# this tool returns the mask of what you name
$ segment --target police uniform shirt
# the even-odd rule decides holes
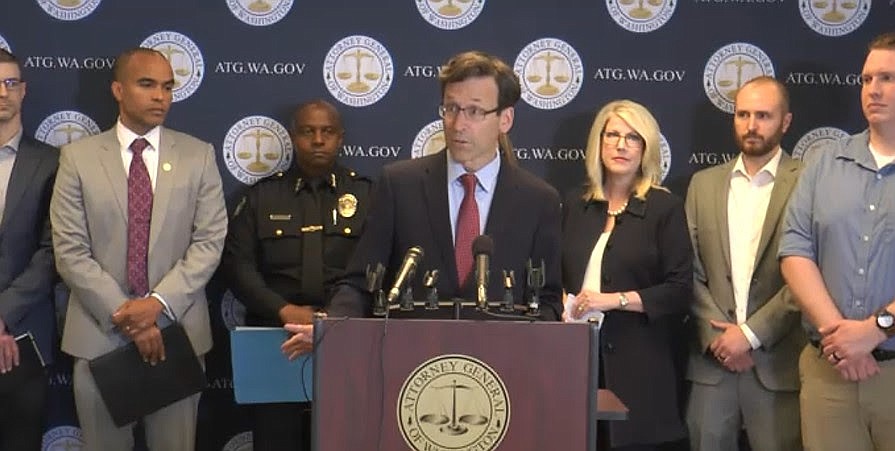
[[[247,308],[247,323],[254,325],[280,325],[278,312],[287,303],[323,307],[329,284],[342,276],[359,237],[367,211],[371,181],[337,165],[328,176],[314,179],[306,177],[297,168],[265,178],[249,189],[234,211],[225,248],[223,263],[231,291]]]

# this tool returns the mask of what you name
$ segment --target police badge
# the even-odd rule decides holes
[[[350,193],[346,193],[341,196],[338,201],[338,211],[340,215],[345,218],[350,218],[354,216],[357,210],[357,206],[358,202],[357,197]]]

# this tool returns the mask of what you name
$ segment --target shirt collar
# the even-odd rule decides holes
[[[850,160],[855,162],[862,166],[871,170],[876,170],[876,163],[869,149],[869,129],[865,129],[862,133],[845,138],[844,144],[836,146],[835,153],[835,158]]]
[[[478,185],[486,192],[492,192],[496,184],[497,178],[500,168],[501,161],[499,149],[495,154],[495,157],[491,161],[474,173],[477,179]],[[456,180],[462,175],[468,172],[462,165],[451,158],[449,152],[445,152],[447,160],[447,174],[449,183],[460,182]]]
[[[756,172],[756,176],[766,171],[771,177],[771,179],[775,179],[781,158],[782,150],[780,146],[777,146],[775,155],[761,168]],[[736,162],[732,171],[730,172],[732,177],[739,175],[745,176],[749,181],[753,178],[748,175],[743,162],[742,153],[737,158]]]
[[[151,149],[158,151],[160,143],[160,131],[161,127],[157,126],[148,131],[145,135],[141,136],[135,133],[122,124],[119,117],[116,126],[116,132],[119,142],[124,149],[128,149],[133,141],[139,138],[144,138],[149,142]]]
[[[0,145],[0,149],[11,149],[13,153],[17,153],[20,145],[21,140],[23,136],[23,131],[21,128],[9,141]]]

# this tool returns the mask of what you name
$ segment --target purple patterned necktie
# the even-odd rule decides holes
[[[478,207],[475,196],[477,181],[475,174],[466,173],[459,177],[464,187],[465,193],[459,209],[455,242],[455,256],[459,286],[463,287],[473,265],[472,244],[474,240],[479,234],[480,221]]]
[[[149,293],[147,266],[148,245],[153,197],[151,182],[148,171],[142,157],[142,152],[149,144],[146,139],[138,138],[131,144],[130,148],[133,154],[129,169],[128,182],[128,226],[127,267],[128,287],[132,296],[141,297]]]

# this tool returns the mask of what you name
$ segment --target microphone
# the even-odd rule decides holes
[[[381,263],[377,263],[374,270],[369,263],[366,267],[366,271],[367,291],[370,292],[373,297],[373,312],[374,316],[385,316],[387,311],[382,285],[385,268]]]
[[[534,266],[530,258],[526,263],[527,283],[530,293],[530,298],[526,315],[531,316],[540,316],[540,302],[539,297],[541,288],[545,286],[546,282],[545,273],[545,261],[542,259],[539,266]]]
[[[504,299],[500,311],[506,313],[510,313],[514,312],[514,301],[513,290],[515,283],[515,275],[514,270],[503,270],[504,286],[505,289],[504,294]]]
[[[488,310],[487,288],[489,283],[489,276],[490,258],[494,248],[493,240],[488,235],[480,235],[473,240],[472,248],[475,261],[477,308],[484,311]]]
[[[423,283],[426,293],[425,310],[438,310],[438,291],[436,286],[439,276],[439,269],[432,269],[424,274]]]
[[[423,249],[419,246],[413,246],[407,250],[403,261],[393,285],[388,294],[387,301],[390,304],[394,303],[399,298],[403,287],[413,275],[417,266],[422,259],[424,254]]]

